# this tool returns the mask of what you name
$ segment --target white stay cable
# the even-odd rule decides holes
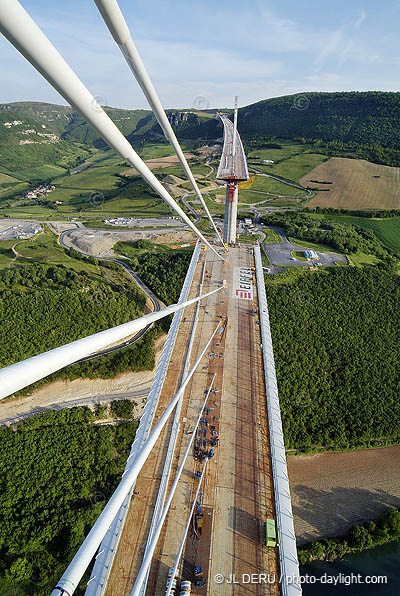
[[[165,136],[173,147],[178,158],[216,234],[220,242],[224,247],[223,241],[209,211],[195,179],[166,114],[132,38],[127,24],[118,4],[117,0],[94,0],[110,32],[120,49],[137,81],[148,101]]]
[[[158,194],[181,218],[191,229],[219,258],[223,259],[205,238],[182,209],[170,195],[161,183],[137,154],[129,142],[108,116],[93,96],[17,0],[0,0],[0,31],[16,48],[38,71],[82,116],[115,151],[131,164]]]

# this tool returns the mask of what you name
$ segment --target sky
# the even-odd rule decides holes
[[[135,43],[165,108],[213,108],[232,107],[235,95],[239,96],[239,105],[244,106],[266,98],[308,91],[334,91],[369,90],[400,91],[400,0],[334,0],[282,0],[278,1],[200,0],[120,0],[119,4],[129,26]],[[93,0],[71,0],[64,2],[49,0],[20,0],[24,7],[101,104],[129,109],[148,108],[147,102],[104,23]],[[0,103],[30,100],[62,104],[66,103],[0,33]]]

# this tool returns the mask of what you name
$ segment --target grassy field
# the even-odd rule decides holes
[[[329,159],[326,156],[313,153],[313,147],[310,145],[305,145],[281,141],[277,142],[282,146],[282,149],[259,149],[249,152],[250,167],[254,159],[261,160],[273,160],[274,164],[267,165],[267,164],[254,165],[254,167],[268,173],[274,174],[299,182],[301,178],[320,164]],[[288,193],[279,193],[282,194],[290,194]]]
[[[333,158],[314,169],[301,179],[301,184],[315,188],[323,188],[328,190],[319,193],[307,203],[307,207],[314,207],[318,206],[351,209],[395,209],[400,208],[400,169],[371,163],[364,160],[357,160],[345,158]],[[321,184],[321,182],[332,182],[332,184]],[[312,179],[318,181],[313,183]]]
[[[308,260],[304,255],[304,251],[297,250],[293,250],[295,251],[292,251],[292,256],[293,256],[297,259],[302,261],[306,261]]]
[[[18,181],[16,178],[11,176],[12,175],[5,174],[0,172],[0,186],[11,183],[17,183]]]
[[[36,181],[40,181],[48,179],[53,179],[59,176],[62,176],[66,174],[67,170],[61,167],[53,165],[46,165],[42,166],[26,169],[19,170],[15,173],[19,178],[33,183]]]
[[[400,251],[400,217],[383,219],[378,219],[358,217],[348,216],[325,215],[322,217],[341,223],[353,224],[367,229],[371,229],[381,241],[385,245],[395,250]]]
[[[260,175],[255,175],[251,189],[251,190],[256,191],[254,190],[261,191],[279,195],[295,196],[300,195],[307,196],[306,193],[285,184],[273,178],[268,177]]]
[[[253,243],[259,240],[260,239],[260,235],[258,234],[241,234],[237,236],[237,242]]]
[[[221,195],[225,195],[225,189],[218,189],[217,191],[209,192],[203,195],[203,197],[205,200],[207,207],[214,212],[223,213],[224,211],[224,204],[216,202],[215,197],[216,194]]]
[[[263,228],[263,231],[265,235],[265,238],[264,243],[268,243],[273,244],[278,243],[282,243],[282,239],[278,233],[274,230],[270,228]]]
[[[288,240],[292,243],[298,246],[300,246],[306,248],[317,250],[321,250],[327,252],[335,253],[340,254],[339,251],[332,249],[332,247],[325,245],[321,243],[315,243],[297,239],[298,238],[289,237]]]
[[[144,160],[153,159],[173,155],[174,151],[172,147],[168,144],[149,144],[144,146],[144,147],[139,153],[140,157]]]
[[[355,253],[348,257],[351,264],[355,266],[361,267],[365,265],[374,265],[382,261],[375,256],[376,255],[372,255],[361,253]]]
[[[253,159],[260,160],[273,160],[274,164],[266,166],[269,168],[294,156],[305,152],[306,151],[310,151],[312,145],[304,145],[283,140],[284,141],[276,141],[281,147],[281,149],[275,148],[265,148],[252,150],[248,152],[248,156],[249,160]]]

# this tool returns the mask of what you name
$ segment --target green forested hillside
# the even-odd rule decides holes
[[[49,164],[55,164],[67,167],[71,167],[91,155],[93,148],[103,149],[108,146],[98,135],[96,131],[84,121],[82,117],[69,107],[37,102],[19,102],[10,104],[0,104],[0,171],[5,170],[15,171],[20,169]],[[128,110],[106,107],[105,110],[120,130],[134,141],[136,135],[140,136],[155,125],[155,120],[149,110]],[[49,138],[41,135],[52,134],[57,135],[58,140],[50,143],[46,142]]]
[[[137,421],[127,422],[119,426],[98,426],[94,424],[94,414],[87,408],[73,408],[55,412],[49,411],[31,418],[14,428],[2,426],[0,430],[0,456],[2,464],[0,472],[0,593],[30,596],[44,596],[50,593],[101,511],[120,479],[137,427]],[[78,588],[76,594],[84,594],[85,579]]]
[[[13,172],[46,164],[54,164],[64,167],[71,167],[80,161],[91,155],[91,150],[80,145],[71,143],[62,139],[60,131],[61,123],[54,124],[54,116],[50,111],[46,118],[39,117],[30,109],[25,112],[20,109],[4,109],[0,104],[0,172]]]
[[[400,140],[400,93],[380,92],[337,92],[335,93],[307,93],[264,100],[241,109],[239,113],[239,127],[242,134],[265,134],[285,138],[301,137],[329,141],[353,142],[360,144],[379,144],[385,147],[397,148]]]
[[[294,284],[286,283],[283,276],[278,286],[270,276],[266,276],[266,284],[286,446],[288,448],[318,446],[354,446],[382,439],[398,441],[400,436],[399,391],[400,387],[399,310],[397,306],[400,300],[400,279],[398,275],[377,267],[370,266],[362,268],[335,268],[330,271],[301,276]]]
[[[273,138],[288,139],[302,139],[319,141],[321,150],[333,155],[348,155],[390,165],[400,165],[400,93],[371,91],[365,92],[306,93],[267,99],[239,109],[238,129],[244,140],[251,146],[262,146]],[[201,125],[186,128],[181,130],[177,126],[178,134],[184,138],[203,138],[214,139],[222,136],[222,126],[215,120],[209,120]]]

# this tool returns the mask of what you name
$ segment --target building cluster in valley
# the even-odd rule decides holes
[[[51,192],[55,190],[56,187],[53,185],[40,185],[34,189],[30,191],[29,191],[25,194],[25,198],[29,199],[38,198],[42,198],[48,196]],[[60,203],[57,200],[57,204]]]

